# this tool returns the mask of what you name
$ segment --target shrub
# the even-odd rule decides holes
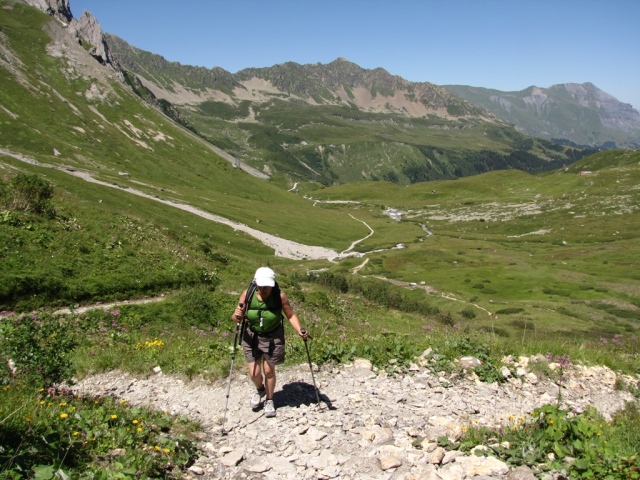
[[[75,372],[72,360],[72,352],[76,345],[72,330],[65,317],[55,317],[50,314],[39,312],[34,312],[24,315],[11,315],[0,323],[0,356],[10,359],[15,363],[15,376],[45,387],[69,380]],[[11,379],[5,376],[2,383],[9,383]]]
[[[470,308],[465,308],[460,312],[463,317],[469,320],[471,320],[475,318],[476,316],[476,314],[474,310]]]
[[[507,308],[501,309],[496,311],[495,314],[514,314],[524,312],[524,309],[520,308],[513,307],[509,307]]]
[[[45,214],[53,216],[55,212],[51,200],[53,196],[53,187],[50,183],[36,175],[31,175],[19,174],[10,181],[8,188],[0,188],[0,193],[6,203],[6,208],[10,210],[16,210],[39,214]]]
[[[213,316],[216,309],[216,305],[213,299],[211,291],[207,287],[197,286],[199,287],[187,288],[178,295],[179,306],[177,310],[180,317],[184,324],[196,325],[200,326],[213,324]]]

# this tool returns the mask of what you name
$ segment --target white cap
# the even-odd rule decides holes
[[[271,287],[275,286],[275,278],[276,274],[273,270],[267,267],[262,267],[257,269],[255,276],[256,285],[262,287]]]

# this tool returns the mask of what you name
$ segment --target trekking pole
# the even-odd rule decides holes
[[[316,384],[311,360],[308,346],[307,342],[307,338],[303,338],[304,342],[308,359],[310,369],[314,386],[315,393],[318,406],[320,404],[320,400],[318,390]],[[304,335],[307,331],[303,328],[301,328],[300,332]]]
[[[236,324],[234,341],[231,360],[230,371],[227,388],[225,406],[221,432],[223,436],[226,435],[225,427],[227,410],[230,393],[230,389],[233,370],[234,363],[236,352],[236,348],[239,343],[239,335],[244,329],[245,318],[243,314],[242,321]],[[242,310],[244,304],[240,302],[239,306]]]

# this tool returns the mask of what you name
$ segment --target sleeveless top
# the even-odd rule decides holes
[[[273,297],[275,292],[273,291],[265,301],[259,300],[257,292],[255,292],[247,309],[246,313],[246,317],[248,321],[249,327],[254,333],[268,333],[277,329],[282,323],[282,309],[277,307],[276,303]]]

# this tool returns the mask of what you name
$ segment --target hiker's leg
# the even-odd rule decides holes
[[[261,365],[262,361],[262,357],[254,362],[248,363],[250,377],[253,382],[255,386],[259,391],[263,386],[263,378]],[[264,362],[265,366],[268,363]]]
[[[263,364],[265,378],[266,394],[266,399],[272,399],[275,390],[276,382],[276,368],[274,365],[270,365],[267,361],[264,361]]]

